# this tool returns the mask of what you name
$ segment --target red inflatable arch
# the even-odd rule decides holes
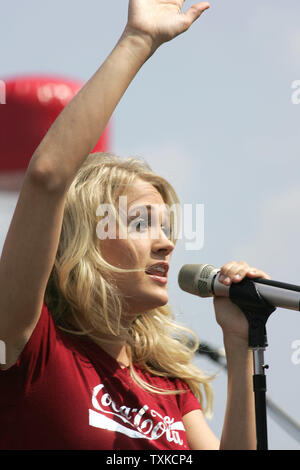
[[[0,104],[0,189],[11,190],[16,190],[20,189],[23,177],[33,153],[60,112],[78,91],[83,86],[82,82],[50,76],[41,76],[19,76],[2,81],[5,85],[5,104]],[[108,151],[109,131],[107,126],[93,151]]]

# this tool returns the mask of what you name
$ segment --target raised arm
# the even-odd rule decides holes
[[[49,130],[32,157],[24,181],[4,245],[0,261],[0,339],[6,343],[7,358],[5,368],[14,364],[31,335],[39,318],[47,284],[55,259],[61,230],[66,193],[76,173],[98,140],[109,120],[117,104],[140,68],[162,43],[171,39],[186,30],[209,5],[205,2],[196,5],[184,13],[180,13],[184,0],[130,0],[127,24],[121,37],[114,49],[103,64],[66,107]]]
[[[184,13],[181,12],[184,0],[129,0],[128,20],[123,33],[115,48],[104,63],[66,107],[57,119],[41,143],[31,161],[31,168],[46,175],[46,184],[62,187],[68,186],[86,157],[94,147],[110,118],[116,106],[138,71],[161,44],[172,39],[187,30],[191,25],[210,4],[206,2],[197,3]]]

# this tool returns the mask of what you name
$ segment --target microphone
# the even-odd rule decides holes
[[[229,287],[218,281],[219,274],[220,270],[214,266],[209,264],[187,264],[182,267],[178,276],[178,283],[181,289],[189,293],[202,297],[221,296],[230,298],[233,294],[245,286],[245,290],[248,284],[253,284],[256,290],[261,296],[265,300],[275,307],[279,307],[293,310],[300,311],[300,286],[262,278],[254,278],[256,279],[244,278],[240,283],[232,283]]]

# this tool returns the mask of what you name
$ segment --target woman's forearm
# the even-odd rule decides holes
[[[228,373],[228,391],[224,425],[220,445],[220,449],[227,450],[256,450],[256,437],[255,408],[253,386],[253,362],[252,353],[247,344],[242,341],[237,345],[237,341],[232,342],[224,337],[224,343],[226,352]]]
[[[52,183],[60,187],[67,187],[71,182],[80,166],[95,146],[106,126],[115,108],[136,74],[144,63],[152,54],[150,41],[136,35],[124,33],[116,46],[103,64],[64,109],[53,124],[35,152],[30,163],[30,167],[39,169],[41,174],[45,173],[50,178]]]
[[[125,29],[118,43],[110,55],[99,69],[64,109],[46,135],[32,157],[28,170],[36,179],[50,187],[66,189],[71,183],[81,165],[96,144],[109,120],[116,106],[136,74],[144,63],[161,44],[171,40],[188,29],[210,5],[206,2],[201,2],[194,5],[182,13],[184,0],[171,1],[159,0],[129,0],[128,19]]]

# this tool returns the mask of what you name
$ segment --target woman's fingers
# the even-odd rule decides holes
[[[270,279],[270,276],[263,271],[254,267],[251,267],[244,261],[235,262],[233,261],[226,264],[221,268],[218,280],[226,285],[230,285],[233,282],[239,282],[246,277],[259,278],[257,277],[263,278]]]
[[[187,27],[190,27],[192,23],[198,19],[203,12],[209,8],[210,8],[210,6],[208,2],[201,2],[194,5],[187,10],[183,15],[187,23]]]
[[[193,5],[184,13],[182,11],[184,0],[129,0],[128,19],[126,29],[132,33],[144,36],[151,39],[156,47],[163,43],[168,41],[188,30],[191,25],[204,11],[210,7],[209,2],[200,2]]]

